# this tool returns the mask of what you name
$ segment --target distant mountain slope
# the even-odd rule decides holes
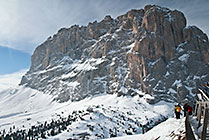
[[[5,90],[12,87],[17,87],[19,84],[22,76],[26,73],[27,69],[23,69],[25,70],[21,70],[17,72],[9,74],[0,75],[0,91],[3,90]]]
[[[29,68],[30,64],[30,56],[31,58],[30,54],[17,50],[10,48],[0,46],[0,75],[12,73],[16,72],[23,69]]]
[[[49,37],[44,43],[37,47],[32,56],[31,66],[29,71],[22,78],[21,84],[54,95],[56,99],[62,102],[70,100],[74,101],[83,99],[86,97],[102,93],[122,95],[138,95],[140,90],[155,97],[155,102],[162,100],[171,101],[182,100],[188,98],[190,102],[194,101],[197,87],[209,79],[209,43],[207,35],[198,28],[194,26],[187,26],[186,18],[183,13],[177,10],[172,10],[162,7],[154,5],[148,5],[143,8],[145,9],[127,11],[129,12],[114,19],[107,15],[101,22],[88,23],[88,26],[81,26],[76,25],[69,28],[62,28],[53,37]]]

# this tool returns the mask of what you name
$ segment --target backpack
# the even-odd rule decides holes
[[[192,112],[192,107],[190,106],[188,106],[188,112]]]
[[[180,112],[181,111],[181,107],[178,106],[174,109],[176,109],[176,112]]]

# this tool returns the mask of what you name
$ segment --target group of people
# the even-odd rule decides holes
[[[185,118],[187,111],[189,115],[192,115],[192,108],[187,102],[186,104],[184,104],[183,108],[184,114],[184,116]],[[176,116],[176,119],[180,119],[181,112],[182,108],[180,104],[176,105],[175,105],[174,111]]]

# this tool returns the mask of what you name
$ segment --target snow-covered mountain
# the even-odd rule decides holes
[[[28,70],[29,69],[24,69],[26,70],[21,70],[17,72],[9,74],[1,75],[0,76],[0,92],[3,90],[5,90],[9,88],[17,87],[20,82],[22,77]]]
[[[144,9],[136,10],[132,10],[114,19],[107,15],[101,22],[88,23],[88,26],[80,26],[76,25],[69,28],[62,28],[53,37],[49,37],[44,43],[37,47],[31,59],[31,66],[29,71],[22,78],[21,84],[54,96],[54,98],[62,102],[70,100],[77,101],[93,95],[104,94],[130,95],[132,96],[137,95],[142,91],[153,96],[155,102],[162,100],[168,101],[177,99],[177,87],[179,93],[178,97],[182,100],[187,97],[191,102],[194,100],[197,87],[206,81],[209,81],[209,46],[208,37],[198,28],[194,26],[187,26],[185,17],[183,13],[177,10],[172,10],[154,5],[147,5]]]
[[[198,28],[194,26],[187,26],[185,17],[179,10],[172,10],[154,5],[147,5],[144,9],[136,10],[132,10],[114,19],[107,15],[101,22],[94,22],[82,27],[76,25],[69,28],[60,29],[53,37],[49,37],[44,43],[37,47],[31,59],[31,66],[29,71],[23,76],[19,87],[6,90],[0,92],[0,134],[7,138],[11,136],[15,139],[20,139],[31,138],[57,140],[76,139],[100,139],[137,134],[142,133],[142,126],[147,130],[160,123],[173,115],[173,106],[177,98],[182,101],[187,97],[192,103],[195,99],[196,88],[205,81],[209,81],[209,44],[207,36]],[[172,118],[156,127],[159,128],[167,124],[172,125],[161,133],[154,129],[143,135],[135,136],[147,140],[159,137],[157,134],[152,137],[148,135],[155,132],[159,134],[161,138],[169,138],[168,135],[173,132],[181,131],[181,129],[170,129],[176,125],[182,126],[183,120],[176,121]]]
[[[105,94],[96,96],[92,98],[87,98],[77,102],[73,102],[69,101],[64,103],[58,103],[53,100],[53,95],[43,94],[42,92],[21,86],[21,87],[4,91],[0,93],[0,137],[3,133],[11,135],[15,139],[24,139],[24,137],[35,137],[39,139],[47,138],[53,140],[65,140],[69,138],[80,139],[85,136],[85,139],[101,139],[113,137],[137,134],[142,133],[142,125],[146,126],[147,130],[151,128],[158,123],[165,120],[173,114],[173,104],[162,101],[154,105],[150,105],[145,101],[150,97],[142,98],[138,96],[132,97],[117,97],[117,95],[109,95]]]

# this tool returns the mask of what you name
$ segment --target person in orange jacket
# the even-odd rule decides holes
[[[175,106],[174,111],[175,111],[176,119],[180,119],[180,116],[182,108],[181,108],[180,104],[179,104]]]

